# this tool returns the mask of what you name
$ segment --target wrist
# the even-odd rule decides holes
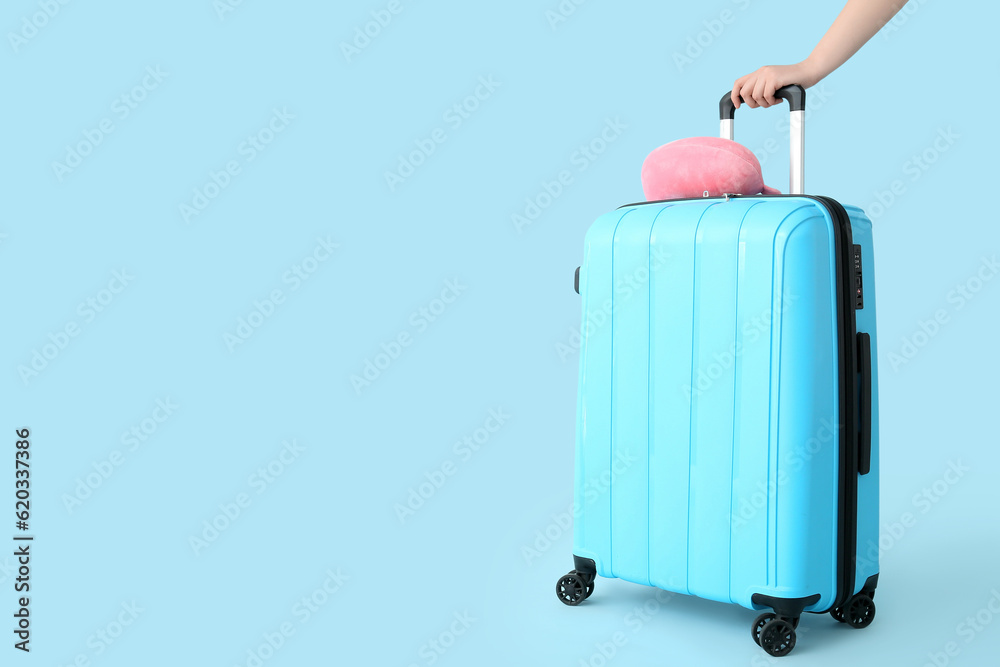
[[[801,80],[800,85],[806,88],[813,86],[826,76],[827,72],[822,65],[814,55],[811,55],[798,64]]]

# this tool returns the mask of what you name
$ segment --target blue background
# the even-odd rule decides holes
[[[651,589],[602,579],[588,604],[570,610],[553,595],[554,581],[571,566],[572,465],[577,355],[570,347],[580,308],[571,283],[587,226],[602,212],[642,198],[638,169],[649,150],[676,138],[717,133],[717,101],[735,78],[765,64],[795,62],[808,54],[843,5],[838,1],[585,2],[553,24],[559,1],[481,3],[401,1],[391,21],[356,54],[342,49],[389,3],[243,2],[223,12],[210,0],[158,3],[13,0],[3,9],[5,86],[0,274],[4,328],[3,421],[12,454],[15,427],[32,429],[32,653],[15,652],[10,629],[2,653],[33,664],[127,665],[484,664],[772,664],[747,636],[753,612],[694,599],[657,599]],[[875,624],[857,633],[824,617],[805,617],[790,663],[845,664],[986,664],[1000,647],[1000,618],[984,611],[978,632],[959,625],[1000,599],[996,422],[1000,280],[976,281],[984,261],[1000,252],[993,184],[997,4],[914,1],[857,56],[810,92],[806,189],[867,208],[875,223],[881,378],[883,569]],[[762,155],[767,183],[787,189],[784,108],[738,113],[736,138]],[[407,178],[391,187],[385,175],[432,135],[444,140]],[[525,227],[512,222],[565,170],[570,183]],[[15,608],[13,558],[0,556],[0,610],[9,625]],[[579,154],[612,120],[626,127],[591,160]],[[53,164],[82,141],[88,156],[61,178]],[[214,198],[187,222],[179,207],[195,203],[195,189]],[[147,437],[133,451],[122,434],[135,427]],[[465,117],[447,113],[479,90]],[[425,495],[414,513],[399,515],[413,493]],[[245,142],[272,140],[254,155]],[[954,462],[969,469],[958,477],[946,474]],[[296,285],[295,266],[313,270]],[[958,285],[979,290],[957,299]]]

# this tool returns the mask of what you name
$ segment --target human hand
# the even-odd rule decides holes
[[[793,65],[775,66],[765,66],[736,80],[731,95],[732,101],[737,109],[741,105],[740,96],[750,108],[767,107],[780,103],[780,99],[774,96],[776,90],[786,85],[797,84],[807,88],[817,83],[818,79],[805,61]]]

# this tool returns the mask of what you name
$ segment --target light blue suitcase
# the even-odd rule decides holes
[[[878,432],[874,263],[871,223],[861,209],[843,206],[829,198],[797,194],[673,200],[629,205],[598,219],[586,235],[584,261],[576,276],[583,309],[575,472],[574,570],[558,581],[557,594],[566,605],[578,605],[591,595],[597,574],[766,612],[752,623],[752,638],[772,656],[786,655],[795,645],[795,628],[802,612],[826,613],[855,628],[865,628],[874,618],[878,531]],[[778,91],[792,109],[791,192],[802,193],[805,91],[795,85]],[[727,95],[720,103],[723,137],[732,138],[733,106]]]

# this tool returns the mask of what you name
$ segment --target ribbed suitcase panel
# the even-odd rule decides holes
[[[586,235],[584,263],[580,279],[582,311],[580,366],[580,391],[578,397],[578,421],[576,438],[575,477],[574,554],[595,560],[600,576],[611,576],[611,458],[610,454],[612,390],[611,371],[612,347],[612,262],[611,243],[620,221],[635,213],[633,209],[606,214],[593,224]]]
[[[612,477],[611,500],[612,570],[615,576],[635,582],[649,584],[648,569],[649,531],[648,496],[650,479],[648,462],[649,324],[651,305],[649,294],[649,237],[658,210],[651,207],[637,209],[625,225],[619,225],[613,240],[613,295],[612,338],[611,457],[621,465]]]
[[[731,532],[729,598],[738,601],[744,598],[748,582],[766,586],[773,581],[773,543],[771,527],[773,523],[773,498],[777,483],[772,471],[772,405],[776,405],[777,385],[771,381],[772,350],[786,301],[780,281],[780,274],[775,271],[774,234],[781,221],[767,207],[757,206],[747,212],[740,230],[737,264],[737,344],[734,364],[735,372],[732,495],[729,522]]]
[[[762,592],[783,597],[801,597],[821,593],[820,608],[825,608],[833,602],[837,585],[838,424],[839,361],[837,352],[836,269],[833,261],[834,229],[819,207],[799,210],[780,225],[774,237],[776,284],[794,301],[781,313],[777,342],[772,346],[772,377],[777,374],[777,394],[772,390],[772,432],[776,434],[771,441],[772,479],[776,481],[772,504],[773,553],[769,558],[769,584]],[[761,584],[749,581],[743,583],[750,593]]]
[[[713,205],[707,208],[689,250],[694,256],[694,286],[692,315],[689,322],[692,330],[692,367],[687,382],[693,384],[708,376],[707,389],[693,392],[691,410],[691,433],[689,442],[675,442],[674,446],[690,448],[689,530],[686,543],[689,552],[688,585],[691,593],[700,597],[729,601],[730,533],[730,514],[732,495],[733,431],[735,373],[735,364],[727,358],[737,343],[737,262],[739,251],[739,231],[746,213],[754,204],[750,199]]]
[[[693,248],[696,230],[704,211],[702,207],[674,206],[658,217],[650,239],[654,267],[651,284],[651,339],[649,411],[650,415],[649,555],[651,584],[667,590],[689,594],[687,536],[690,528],[688,511],[691,395],[690,386],[693,332],[691,326],[678,326],[679,322],[690,321],[693,307],[694,259]]]

